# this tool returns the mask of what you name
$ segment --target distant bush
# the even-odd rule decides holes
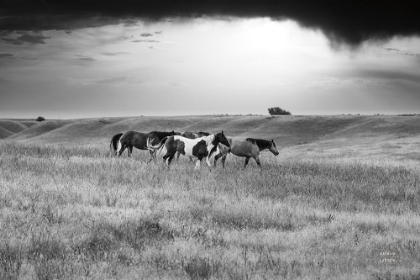
[[[268,108],[268,111],[270,115],[290,115],[292,114],[288,111],[282,109],[278,107],[274,107],[272,108]]]
[[[35,120],[39,122],[45,121],[45,118],[41,116],[40,116]]]

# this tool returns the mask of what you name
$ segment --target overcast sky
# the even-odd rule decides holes
[[[324,114],[389,114],[420,113],[420,26],[418,17],[412,14],[410,9],[384,9],[377,11],[367,4],[368,11],[355,10],[351,16],[341,8],[322,9],[307,13],[304,4],[302,9],[291,6],[271,7],[269,1],[247,1],[239,8],[234,5],[221,6],[224,2],[195,6],[187,0],[181,2],[181,7],[169,6],[162,11],[153,6],[135,6],[131,0],[118,1],[134,5],[126,9],[109,4],[97,9],[95,0],[87,0],[85,7],[76,0],[74,6],[59,4],[53,6],[46,1],[31,1],[44,6],[28,6],[27,10],[19,8],[29,0],[5,1],[0,20],[0,118],[70,118],[153,115],[244,114],[268,114],[267,108],[278,106],[297,115]]]

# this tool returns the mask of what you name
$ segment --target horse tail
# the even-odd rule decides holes
[[[123,133],[119,133],[115,135],[114,135],[111,140],[109,146],[110,144],[110,150],[114,152],[115,154],[117,151],[117,143],[121,137],[122,137]]]
[[[117,149],[116,150],[116,154],[118,154],[122,147],[121,139],[116,140],[118,141]]]
[[[159,156],[162,151],[164,146],[165,146],[163,143],[162,146],[158,149],[157,154],[158,152]],[[165,140],[165,142],[166,142],[166,141]]]
[[[155,139],[148,137],[147,140],[147,149],[151,151],[155,151],[161,148],[162,148],[166,141],[170,136],[167,136],[163,138],[158,144],[154,145],[153,146],[152,141]]]
[[[165,145],[163,144],[165,144],[167,140],[170,136],[168,136],[164,138],[161,140],[161,142],[164,141],[160,147],[160,148],[157,149],[157,153],[159,156],[162,151]]]

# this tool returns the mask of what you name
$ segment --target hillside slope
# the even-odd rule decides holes
[[[18,120],[4,119],[0,119],[0,139],[3,139],[8,137],[14,134],[22,131],[25,130],[30,127],[36,123],[38,123],[36,121],[26,120]]]
[[[378,116],[278,116],[274,117],[260,116],[177,116],[173,117],[136,117],[64,120],[50,120],[38,123],[28,128],[21,123],[6,120],[0,121],[0,127],[12,133],[8,138],[17,141],[52,142],[52,143],[67,142],[83,143],[84,141],[109,139],[116,133],[131,130],[143,132],[149,132],[153,130],[178,131],[208,131],[212,133],[216,133],[223,130],[226,135],[243,137],[266,138],[272,138],[281,142],[286,146],[330,139],[343,138],[378,137],[388,136],[397,138],[420,135],[420,117]]]
[[[316,153],[322,155],[341,154],[372,156],[384,154],[415,159],[420,159],[419,149],[420,145],[420,116],[343,116],[185,116],[163,117],[145,117],[105,118],[65,120],[50,120],[39,123],[16,133],[12,133],[12,126],[15,132],[21,128],[8,123],[8,129],[0,129],[0,133],[6,138],[1,141],[13,141],[25,143],[41,143],[108,147],[110,140],[114,134],[131,130],[142,132],[149,132],[154,130],[165,131],[206,131],[213,133],[224,131],[226,135],[245,138],[247,137],[269,139],[274,139],[278,147],[293,154]]]

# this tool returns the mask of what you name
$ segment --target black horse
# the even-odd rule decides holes
[[[154,140],[152,143],[156,144],[160,142],[160,140],[168,136],[176,135],[180,135],[180,133],[172,131],[171,132],[159,131],[153,131],[149,133],[144,133],[133,131],[127,131],[119,137],[116,153],[120,157],[125,149],[128,149],[128,156],[130,157],[132,153],[133,147],[142,150],[147,150],[147,140],[149,137]],[[156,160],[156,155],[155,151],[150,151],[151,158],[149,162],[152,160]]]

